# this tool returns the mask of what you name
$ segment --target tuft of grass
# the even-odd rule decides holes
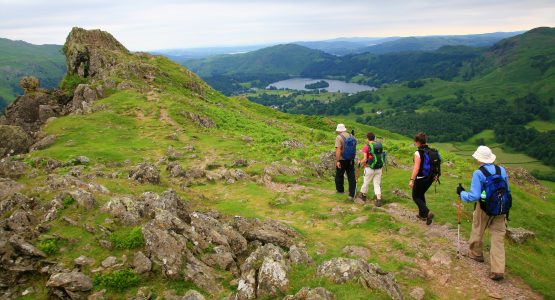
[[[74,198],[70,195],[68,194],[62,199],[62,203],[65,209],[66,208],[70,206],[75,202]]]
[[[115,271],[105,274],[99,274],[94,277],[93,282],[94,286],[100,288],[104,288],[115,291],[122,292],[131,287],[135,287],[139,285],[141,281],[139,277],[136,273],[128,269],[123,270],[119,270]]]
[[[116,249],[133,249],[138,248],[144,245],[144,239],[142,233],[142,229],[139,227],[133,227],[135,228],[121,230],[116,232],[113,232],[110,237],[110,240]]]
[[[58,241],[55,239],[48,239],[40,241],[36,245],[38,249],[39,249],[48,255],[52,255],[57,253],[59,249]]]

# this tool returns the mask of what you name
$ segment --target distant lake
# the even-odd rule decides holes
[[[305,88],[305,84],[311,84],[323,80],[329,83],[329,87],[325,88],[326,90],[330,92],[353,93],[357,93],[363,91],[369,91],[376,90],[376,88],[370,86],[336,80],[322,79],[300,78],[295,78],[291,79],[284,80],[269,84],[266,88],[273,86],[279,89],[285,88],[286,89],[299,90],[308,91],[310,90]]]

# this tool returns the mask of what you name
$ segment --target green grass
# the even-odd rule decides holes
[[[294,294],[303,286],[322,286],[333,292],[338,299],[387,299],[386,295],[364,288],[356,283],[338,285],[316,276],[316,264],[343,255],[342,250],[345,246],[354,245],[372,248],[370,262],[378,263],[386,271],[393,272],[406,295],[414,285],[422,286],[432,300],[441,294],[433,282],[405,277],[401,271],[415,264],[385,254],[388,248],[410,258],[417,256],[419,249],[413,240],[424,239],[425,231],[411,223],[370,208],[365,209],[345,201],[345,196],[334,194],[333,177],[315,178],[307,167],[310,162],[318,162],[321,152],[333,150],[334,130],[337,122],[343,122],[359,136],[368,131],[374,131],[384,142],[385,150],[401,164],[410,165],[414,149],[410,140],[394,133],[353,122],[347,118],[331,118],[288,115],[240,98],[226,98],[208,87],[188,71],[164,58],[155,58],[146,61],[162,71],[153,84],[160,89],[155,99],[148,100],[140,92],[116,91],[96,104],[107,106],[102,110],[82,116],[69,115],[52,121],[44,129],[47,133],[59,135],[56,143],[46,149],[32,152],[28,159],[45,156],[68,162],[80,155],[88,156],[92,162],[84,171],[87,175],[97,171],[117,174],[116,178],[95,178],[86,180],[105,185],[111,192],[107,195],[94,195],[99,207],[114,197],[126,195],[136,196],[147,191],[159,193],[171,187],[196,210],[204,211],[214,209],[220,211],[225,219],[235,215],[279,220],[296,229],[316,263],[312,266],[293,267],[288,293]],[[511,213],[511,226],[523,226],[536,232],[536,238],[521,246],[507,244],[508,268],[509,276],[519,276],[547,298],[555,296],[550,288],[554,285],[548,271],[555,268],[552,226],[554,219],[553,195],[545,202],[534,188],[513,185],[514,207]],[[98,230],[93,233],[58,219],[49,223],[51,228],[45,235],[59,237],[58,249],[51,254],[51,258],[70,266],[74,258],[84,254],[95,260],[94,268],[107,256],[130,257],[144,245],[139,227],[123,227],[108,214],[98,209],[86,210],[68,201],[66,208],[59,212],[60,218],[67,217],[98,228],[102,226],[113,232],[112,238]],[[164,162],[160,165],[162,180],[160,185],[140,184],[127,179],[128,170],[142,160],[157,161],[164,157],[169,146],[179,151],[190,145],[196,147],[194,153],[184,153],[184,157],[177,160],[185,169],[208,165],[217,170],[219,166],[229,166],[234,159],[245,159],[253,162],[242,170],[256,178],[231,184],[223,182],[199,182],[187,187],[179,179],[169,179]],[[465,155],[477,146],[470,143],[460,144],[440,144],[442,158],[453,163],[454,167],[445,167],[441,185],[432,188],[426,196],[438,223],[456,224],[456,186],[460,181],[468,187],[471,174],[476,166]],[[158,295],[168,289],[175,289],[179,295],[195,286],[190,282],[166,280],[158,267],[149,275],[139,276],[128,270],[102,274],[95,279],[95,289],[108,288],[110,298],[127,298],[135,294],[138,286],[147,286]],[[384,203],[399,203],[416,211],[412,200],[395,197],[391,191],[397,187],[409,194],[408,186],[409,171],[390,167],[382,179]],[[300,169],[297,175],[275,175],[272,186],[256,181],[273,162]],[[206,129],[192,123],[182,112],[190,112],[210,118],[217,124],[217,128]],[[19,181],[31,187],[43,186],[48,175],[42,172],[35,178],[23,178]],[[462,234],[468,238],[472,205],[464,205]],[[292,139],[299,140],[307,147],[299,149],[285,149],[281,142]],[[229,273],[222,273],[226,294],[233,290]],[[115,249],[103,249],[97,242],[101,239],[110,239]],[[163,110],[181,130],[177,132],[173,125],[160,120]],[[349,225],[348,221],[366,215],[369,219],[360,225]],[[290,203],[277,207],[270,205],[278,197],[284,197]],[[396,233],[401,227],[409,228],[407,237]],[[474,138],[491,139],[491,133],[484,132]],[[495,148],[501,160],[510,154]],[[178,133],[178,142],[166,138],[172,133]],[[40,198],[45,201],[55,196],[39,193]],[[447,242],[441,239],[433,239],[444,247]],[[447,152],[463,146],[461,153]],[[253,139],[252,143],[244,142],[245,135]],[[315,255],[322,246],[326,253]],[[55,172],[66,173],[69,167]],[[306,181],[298,181],[298,177],[307,177]],[[331,209],[343,211],[334,215]],[[114,165],[126,161],[131,164]]]
[[[543,132],[548,131],[555,130],[555,123],[551,121],[545,121],[538,120],[528,123],[526,127],[529,128],[534,128],[538,130]]]
[[[66,70],[65,59],[61,51],[61,46],[57,45],[35,45],[20,41],[13,41],[8,39],[0,38],[0,69],[4,75],[0,80],[0,97],[4,98],[8,103],[12,102],[21,92],[19,86],[19,82],[22,77],[31,75],[40,79],[41,87],[50,88],[57,87]]]
[[[134,249],[143,246],[145,242],[144,241],[142,233],[142,229],[139,227],[135,227],[133,228],[128,228],[117,231],[112,233],[110,237],[110,240],[115,248],[120,249]]]
[[[126,269],[124,270],[119,270],[104,274],[99,274],[94,276],[93,282],[95,289],[104,288],[115,291],[122,292],[132,287],[138,286],[142,282],[138,275],[131,270]]]

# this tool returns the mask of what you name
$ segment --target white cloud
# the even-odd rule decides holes
[[[526,1],[506,0],[407,1],[393,0],[388,1],[360,0],[303,0],[262,1],[248,0],[226,0],[182,1],[175,0],[155,1],[110,0],[88,1],[0,0],[0,37],[25,40],[34,43],[53,43],[62,44],[71,27],[99,28],[110,32],[130,49],[139,50],[217,45],[248,44],[332,38],[340,36],[372,36],[450,34],[460,34],[520,30],[541,26],[555,26],[555,1],[539,0]]]

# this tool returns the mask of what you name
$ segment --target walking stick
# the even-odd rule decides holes
[[[458,211],[458,220],[457,239],[457,256],[460,260],[460,254],[461,256],[460,249],[460,234],[461,216],[461,198],[459,193],[458,198],[458,205],[457,203]],[[462,187],[462,185],[463,184],[459,183],[459,187]]]
[[[356,168],[355,171],[355,192],[353,198],[352,196],[352,201],[354,201],[356,197],[357,191],[358,179],[360,176],[360,163],[358,163]]]

